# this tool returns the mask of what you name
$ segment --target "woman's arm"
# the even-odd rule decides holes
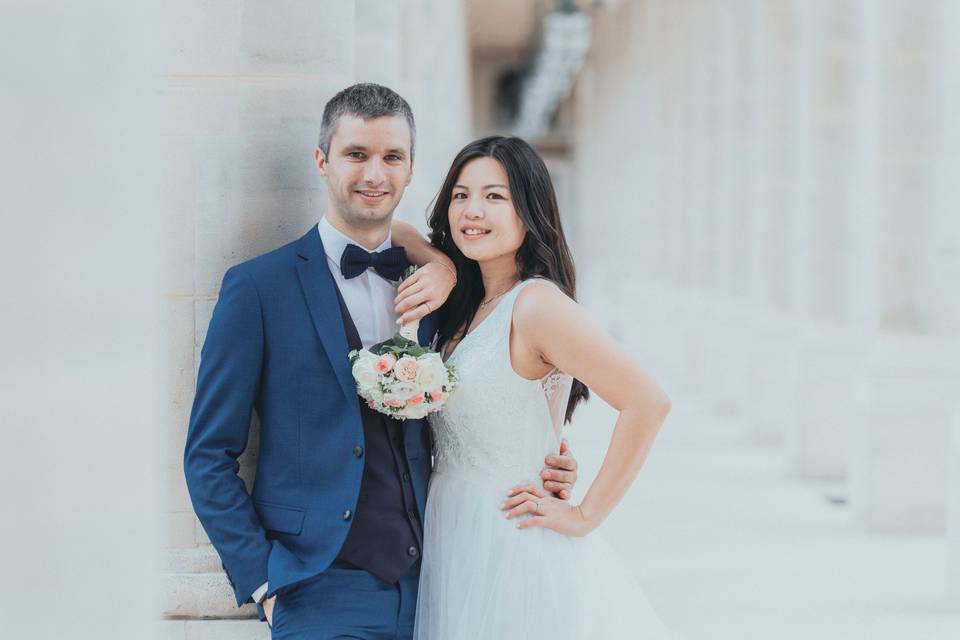
[[[403,246],[411,263],[420,267],[414,275],[403,282],[398,289],[398,294],[395,300],[396,310],[402,324],[417,320],[438,309],[448,298],[456,283],[456,272],[452,260],[435,247],[410,224],[394,219],[392,223],[392,241],[395,246]]]
[[[583,308],[551,284],[529,286],[518,296],[513,321],[515,345],[523,352],[580,380],[620,413],[601,469],[579,506],[572,506],[548,496],[534,487],[524,487],[509,498],[502,508],[509,511],[508,518],[529,512],[535,515],[519,524],[518,528],[547,527],[568,535],[581,536],[598,527],[621,500],[637,475],[671,406],[667,395],[637,364],[590,316]]]

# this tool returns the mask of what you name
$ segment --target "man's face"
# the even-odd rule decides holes
[[[340,118],[331,140],[327,156],[318,148],[315,153],[319,173],[327,179],[329,204],[328,215],[337,216],[348,225],[357,228],[368,228],[388,224],[395,209],[412,177],[411,134],[407,121],[402,116],[387,116],[364,120],[351,114]]]

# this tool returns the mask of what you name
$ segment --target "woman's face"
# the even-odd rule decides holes
[[[489,157],[481,157],[470,161],[463,168],[453,188],[448,213],[448,219],[453,241],[466,258],[480,262],[487,262],[507,255],[514,256],[523,242],[526,230],[515,208],[509,188],[507,175],[499,161]]]

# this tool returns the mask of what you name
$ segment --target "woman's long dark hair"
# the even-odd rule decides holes
[[[429,220],[431,243],[450,257],[456,265],[458,284],[440,311],[439,345],[443,345],[469,328],[486,293],[484,288],[478,263],[465,257],[452,241],[448,215],[453,189],[466,163],[478,158],[489,157],[498,161],[506,172],[514,206],[527,232],[516,257],[519,276],[523,280],[538,276],[553,281],[568,296],[575,299],[575,265],[563,233],[555,193],[549,173],[542,159],[528,143],[517,137],[490,136],[470,143],[456,155],[436,199]],[[569,422],[576,406],[590,395],[587,388],[580,380],[574,379],[564,421]]]

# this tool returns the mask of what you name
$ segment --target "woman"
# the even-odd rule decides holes
[[[666,395],[575,301],[575,270],[561,227],[555,196],[547,169],[532,147],[518,138],[490,137],[471,143],[457,155],[441,189],[430,218],[432,243],[449,255],[456,265],[458,283],[442,311],[438,345],[460,374],[461,386],[431,423],[435,436],[435,468],[429,488],[415,638],[431,640],[533,638],[662,638],[667,634],[634,582],[598,536],[583,538],[605,520],[633,482],[671,405]],[[620,412],[602,468],[580,504],[575,505],[547,494],[539,485],[538,472],[545,454],[558,451],[560,428],[587,394],[587,386]]]

